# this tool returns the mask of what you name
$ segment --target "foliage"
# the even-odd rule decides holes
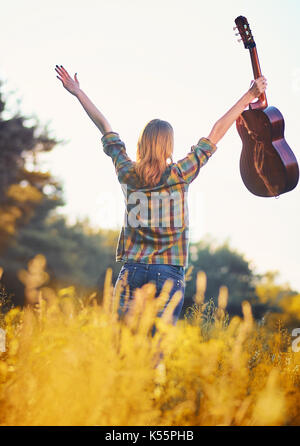
[[[71,282],[81,290],[93,290],[99,287],[104,280],[106,269],[112,267],[115,280],[121,266],[115,263],[115,247],[117,242],[118,232],[111,230],[92,230],[86,222],[78,222],[72,226],[68,225],[64,217],[56,215],[45,220],[37,218],[42,214],[38,213],[26,226],[19,230],[14,240],[0,259],[0,263],[5,271],[5,285],[10,291],[18,296],[17,303],[23,304],[24,288],[16,278],[19,270],[25,268],[28,261],[39,253],[43,254],[47,259],[47,268],[50,278],[50,285],[55,288],[64,287]]]
[[[25,268],[29,260],[41,252],[48,260],[48,266],[52,286],[63,286],[67,283],[71,282],[82,288],[94,288],[98,285],[99,281],[103,282],[107,267],[112,267],[117,275],[120,266],[114,264],[114,258],[117,235],[115,231],[95,231],[90,228],[87,222],[79,222],[72,226],[68,225],[65,218],[57,214],[57,209],[64,204],[62,197],[62,188],[58,181],[54,179],[50,173],[42,171],[39,166],[39,155],[50,151],[58,144],[64,142],[50,137],[47,125],[43,129],[37,118],[25,117],[18,111],[13,115],[6,110],[6,99],[0,93],[0,264],[5,270],[3,281],[6,287],[14,295],[13,299],[16,304],[20,305],[24,303],[24,290],[22,284],[18,281],[17,276],[19,270]],[[35,123],[28,127],[28,121]]]
[[[192,296],[196,293],[196,277],[197,271],[201,270],[205,271],[207,278],[207,296],[215,300],[218,295],[221,285],[227,286],[231,297],[229,305],[229,313],[241,315],[241,301],[246,299],[255,305],[257,301],[257,297],[255,291],[255,284],[259,277],[252,272],[249,262],[245,259],[243,255],[231,248],[227,241],[219,246],[215,246],[211,240],[202,240],[198,242],[190,245],[190,254],[191,264],[193,267],[193,271],[190,282],[187,283],[186,292],[188,299],[186,303],[187,306],[191,305]]]
[[[104,297],[100,305],[93,295],[77,298],[74,286],[56,292],[43,285],[45,261],[41,255],[35,258],[23,278],[27,288],[37,291],[37,304],[11,310],[4,318],[7,337],[7,351],[0,356],[0,425],[49,425],[164,426],[226,425],[241,426],[272,425],[297,425],[300,421],[299,393],[300,353],[291,351],[291,340],[286,330],[281,327],[273,332],[253,320],[250,303],[245,300],[242,305],[243,318],[236,316],[229,320],[226,314],[226,304],[230,296],[224,286],[216,300],[205,302],[206,279],[203,272],[197,273],[197,287],[193,308],[186,314],[186,318],[175,326],[170,323],[173,310],[180,296],[175,295],[162,319],[154,318],[168,297],[172,284],[167,282],[159,298],[155,299],[154,285],[149,283],[136,292],[134,303],[126,317],[120,318],[117,311],[119,292],[113,298],[112,271],[108,269],[104,286]],[[155,336],[150,335],[154,320],[157,327]]]
[[[36,118],[33,126],[26,125],[33,117],[24,117],[18,112],[8,119],[4,118],[5,100],[1,92],[0,95],[0,250],[4,250],[7,245],[12,239],[18,229],[28,222],[33,215],[37,205],[43,202],[54,202],[55,206],[62,205],[61,188],[48,172],[39,171],[37,161],[38,154],[51,151],[59,141],[49,137],[47,126],[42,127]]]
[[[288,327],[296,327],[300,317],[300,296],[298,292],[291,289],[288,283],[284,284],[280,284],[276,283],[276,279],[279,275],[279,271],[267,271],[256,285],[256,293],[260,302],[265,309],[264,319],[266,324],[267,324],[271,327],[277,326],[281,323]]]

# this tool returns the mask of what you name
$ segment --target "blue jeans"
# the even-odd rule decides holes
[[[115,291],[119,281],[123,278],[124,274],[128,271],[127,279],[127,283],[129,286],[129,304],[133,297],[133,292],[135,288],[140,288],[145,284],[151,282],[155,284],[156,288],[156,293],[155,297],[158,297],[166,280],[169,279],[173,280],[173,286],[169,296],[169,298],[164,308],[160,313],[159,316],[161,316],[175,292],[179,290],[182,292],[182,297],[175,309],[173,315],[173,324],[175,325],[179,317],[183,305],[184,299],[185,284],[184,267],[182,266],[163,264],[148,264],[137,262],[127,262],[122,267],[115,285]],[[124,299],[126,294],[126,288],[121,289],[120,302],[120,308],[122,313],[122,307],[124,303]]]

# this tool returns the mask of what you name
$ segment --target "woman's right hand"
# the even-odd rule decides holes
[[[55,70],[55,71],[60,75],[56,77],[62,82],[64,88],[72,94],[76,96],[80,90],[79,82],[77,78],[77,73],[75,73],[74,77],[74,81],[62,65],[60,66],[56,65]]]
[[[262,93],[266,90],[267,86],[267,81],[265,77],[263,76],[262,76],[253,81],[252,80],[252,84],[250,87],[249,92],[253,97],[253,99],[260,97]]]

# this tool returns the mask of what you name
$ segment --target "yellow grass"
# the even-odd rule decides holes
[[[0,354],[0,425],[53,425],[156,426],[273,425],[300,424],[299,396],[300,354],[292,351],[292,342],[287,332],[280,328],[275,332],[256,324],[252,317],[250,303],[243,302],[243,318],[234,317],[229,321],[226,315],[227,289],[223,286],[220,291],[218,309],[204,299],[206,283],[204,272],[198,275],[195,304],[186,318],[175,326],[171,325],[172,305],[162,319],[155,318],[157,330],[153,338],[151,332],[155,316],[167,298],[171,283],[167,282],[160,297],[154,298],[155,288],[150,283],[136,293],[135,303],[125,318],[119,319],[117,311],[117,300],[112,299],[111,269],[107,272],[102,303],[98,303],[94,295],[84,299],[77,298],[74,288],[63,289],[57,294],[49,288],[41,287],[45,260],[40,256],[35,259],[28,271],[20,274],[27,286],[28,300],[37,295],[38,305],[12,309],[6,316],[4,324],[7,351]],[[174,295],[173,308],[179,296]]]

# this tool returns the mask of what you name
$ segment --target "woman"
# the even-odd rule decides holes
[[[181,298],[173,314],[173,323],[177,323],[183,303],[185,286],[184,270],[188,262],[189,227],[187,197],[189,185],[197,176],[201,168],[216,150],[216,145],[248,105],[265,91],[267,84],[264,75],[251,83],[250,88],[223,117],[216,122],[207,138],[202,137],[186,156],[175,164],[172,160],[173,148],[173,128],[168,122],[157,119],[150,120],[141,133],[137,145],[137,161],[133,162],[127,155],[125,145],[120,139],[118,133],[114,132],[108,121],[90,100],[80,87],[76,72],[73,80],[63,66],[56,65],[57,78],[61,81],[65,89],[75,96],[103,135],[101,139],[105,153],[111,157],[124,194],[126,207],[124,223],[120,233],[116,255],[116,261],[124,263],[119,274],[115,289],[120,281],[124,286],[121,294],[120,307],[124,306],[124,303],[128,296],[128,303],[132,300],[134,290],[151,281],[156,284],[156,296],[158,296],[165,281],[170,278],[173,283],[168,303],[176,291],[181,291]],[[122,310],[127,310],[128,306]]]

